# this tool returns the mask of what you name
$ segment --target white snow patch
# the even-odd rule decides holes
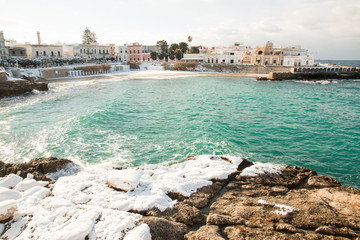
[[[45,181],[36,181],[35,179],[25,178],[25,179],[18,183],[14,188],[15,190],[20,191],[25,191],[33,187],[38,186],[43,186],[41,187],[48,185],[49,182]]]
[[[151,240],[150,228],[149,227],[147,224],[141,224],[141,225],[137,227],[132,230],[125,236],[124,240]]]
[[[138,171],[134,169],[126,169],[122,170],[114,170],[108,173],[107,181],[110,186],[116,189],[122,190],[125,191],[133,191],[139,184],[142,173],[142,171]]]
[[[11,217],[15,212],[17,208],[17,204],[16,200],[11,199],[9,200],[5,200],[0,202],[0,221],[6,220],[7,219]]]
[[[293,207],[285,205],[273,203],[269,203],[262,199],[259,199],[258,202],[259,204],[268,205],[270,205],[279,208],[278,210],[272,211],[273,212],[280,215],[286,216],[291,213],[295,211],[296,209]]]
[[[20,198],[21,198],[21,194],[17,191],[10,189],[2,187],[0,187],[0,201],[9,200],[16,200]]]
[[[283,170],[284,166],[278,164],[264,163],[255,163],[255,164],[251,166],[244,169],[240,175],[242,176],[249,177],[255,177],[262,174],[281,174],[282,170]]]
[[[8,176],[1,178],[0,183],[0,187],[11,188],[13,187],[23,180],[23,178],[17,175],[13,174],[9,174]]]

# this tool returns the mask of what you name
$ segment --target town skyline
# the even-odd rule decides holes
[[[5,11],[0,17],[0,28],[4,33],[6,39],[14,39],[20,43],[29,42],[33,44],[37,42],[36,32],[40,30],[43,43],[54,44],[58,42],[69,44],[80,43],[83,30],[88,27],[97,34],[98,43],[113,43],[117,45],[135,42],[147,45],[155,45],[158,40],[165,40],[169,43],[187,42],[188,35],[193,37],[192,45],[216,46],[229,45],[237,42],[254,47],[262,45],[268,41],[272,41],[278,46],[300,45],[307,49],[319,59],[342,59],[355,60],[360,58],[360,49],[357,44],[360,40],[360,16],[356,13],[360,12],[360,2],[353,0],[340,3],[332,0],[321,0],[314,2],[306,0],[299,2],[276,0],[271,2],[259,1],[252,3],[245,1],[232,1],[200,0],[194,1],[182,0],[150,2],[146,0],[124,1],[103,0],[100,7],[99,2],[91,1],[80,1],[72,2],[65,0],[60,4],[37,0],[29,2],[20,0],[15,3],[1,0],[1,4],[18,11],[16,15],[10,11]],[[34,11],[41,13],[34,15]]]

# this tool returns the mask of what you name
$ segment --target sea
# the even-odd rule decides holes
[[[322,175],[332,176],[344,185],[360,188],[360,80],[337,80],[327,84],[316,84],[312,82],[290,81],[273,82],[257,81],[253,78],[229,76],[185,76],[159,77],[131,79],[126,76],[116,76],[92,79],[77,79],[51,82],[49,92],[36,92],[21,96],[0,99],[0,160],[7,162],[21,162],[40,157],[50,157],[67,158],[84,165],[109,164],[116,166],[138,166],[146,164],[169,164],[185,160],[187,156],[208,154],[240,156],[254,162],[266,162],[310,168]]]

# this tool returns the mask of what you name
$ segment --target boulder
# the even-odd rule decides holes
[[[7,81],[1,82],[0,87],[0,98],[5,97],[24,94],[24,93],[31,92],[34,90],[43,91],[48,91],[48,85],[47,83],[39,82],[33,82],[25,80],[18,80],[16,81]]]
[[[17,204],[16,200],[7,200],[3,201],[0,201],[0,222],[3,221],[5,221],[9,219],[14,215],[17,210]]]
[[[173,217],[175,220],[175,221],[183,223],[189,226],[191,226],[203,220],[204,216],[202,214],[198,209],[194,207],[184,203],[177,204],[175,208],[177,212],[173,215]]]
[[[189,240],[225,240],[225,238],[221,235],[219,227],[214,225],[204,225],[206,226],[202,226],[199,230],[190,232],[184,236],[184,239]]]
[[[4,163],[0,161],[0,177],[5,177],[3,176],[9,175],[7,178],[12,174],[16,174],[23,178],[27,177],[28,173],[32,174],[34,179],[39,180],[51,181],[48,174],[56,172],[64,168],[70,164],[77,166],[71,160],[52,157],[47,158],[39,158],[33,159],[26,163]],[[13,180],[6,180],[2,179],[0,182],[0,187],[3,180],[7,182],[2,184],[13,185],[14,186],[18,183],[19,179],[18,177],[12,176],[11,179]],[[14,185],[15,181],[17,183]]]
[[[149,226],[152,240],[182,240],[184,239],[184,235],[189,231],[186,225],[181,223],[174,222],[166,219],[154,217],[145,217],[139,222],[141,223],[145,223]]]

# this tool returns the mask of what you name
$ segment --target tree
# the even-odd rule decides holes
[[[180,50],[181,48],[182,53],[186,53],[186,52],[188,49],[188,44],[184,42],[180,42],[179,45]]]
[[[193,54],[196,54],[200,53],[199,48],[195,47],[191,48],[191,51],[189,51]]]
[[[150,56],[153,60],[157,60],[158,54],[156,52],[152,52],[151,51]]]
[[[175,51],[175,55],[176,59],[181,60],[182,57],[182,53],[181,49],[176,49]]]
[[[157,41],[157,44],[156,44],[159,49],[159,52],[164,55],[166,55],[168,52],[168,45],[167,41],[163,40]]]
[[[178,50],[179,46],[179,45],[175,43],[174,43],[172,44],[171,44],[169,48],[169,52],[172,54],[174,54],[177,48]]]
[[[96,36],[96,35],[93,31],[92,33],[88,27],[87,26],[83,33],[82,38],[83,39],[82,43],[85,44],[95,44],[97,43]]]

